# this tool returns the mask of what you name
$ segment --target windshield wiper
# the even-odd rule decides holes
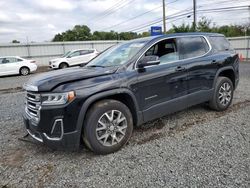
[[[105,66],[99,65],[91,65],[86,67],[98,67],[105,68]]]

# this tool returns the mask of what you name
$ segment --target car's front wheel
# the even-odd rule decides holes
[[[24,76],[28,75],[30,72],[29,68],[25,67],[22,67],[20,70],[20,74]]]
[[[94,104],[87,113],[86,118],[84,125],[83,138],[86,145],[94,152],[98,154],[107,154],[112,153],[118,150],[127,143],[132,134],[133,128],[133,122],[131,113],[128,107],[124,104],[118,101],[114,100],[103,100]]]
[[[60,69],[63,69],[68,67],[68,64],[66,63],[61,63],[59,66]]]
[[[215,109],[213,110],[221,111],[225,110],[231,105],[233,97],[234,91],[234,87],[231,80],[229,78],[225,77],[218,77],[217,82],[216,80],[215,90],[212,98],[209,103],[210,108]]]

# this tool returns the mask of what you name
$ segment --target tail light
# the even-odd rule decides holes
[[[36,61],[32,60],[34,61],[30,61],[30,63],[36,63]]]

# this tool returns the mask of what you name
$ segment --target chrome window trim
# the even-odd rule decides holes
[[[185,35],[183,36],[167,37],[163,39],[159,40],[155,42],[143,52],[140,56],[136,61],[134,64],[134,68],[132,69],[137,70],[138,70],[137,63],[138,65],[138,62],[141,58],[151,47],[160,42],[164,40],[179,38],[196,37],[203,37],[207,43],[209,47],[209,51],[204,54],[200,56],[184,59],[174,61],[170,61],[167,63],[156,65],[152,65],[155,66],[160,66],[173,63],[180,62],[187,60],[189,60],[203,57],[205,56],[212,51],[212,47],[207,37],[208,36],[202,35]],[[149,66],[146,68],[151,67],[153,66]]]

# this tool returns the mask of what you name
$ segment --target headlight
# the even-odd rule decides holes
[[[59,105],[66,104],[68,102],[72,101],[75,97],[75,92],[73,91],[69,91],[71,92],[63,93],[53,93],[45,94],[41,94],[41,99],[42,99],[41,101],[42,105]]]
[[[55,61],[49,61],[49,65],[55,64],[57,62]]]

